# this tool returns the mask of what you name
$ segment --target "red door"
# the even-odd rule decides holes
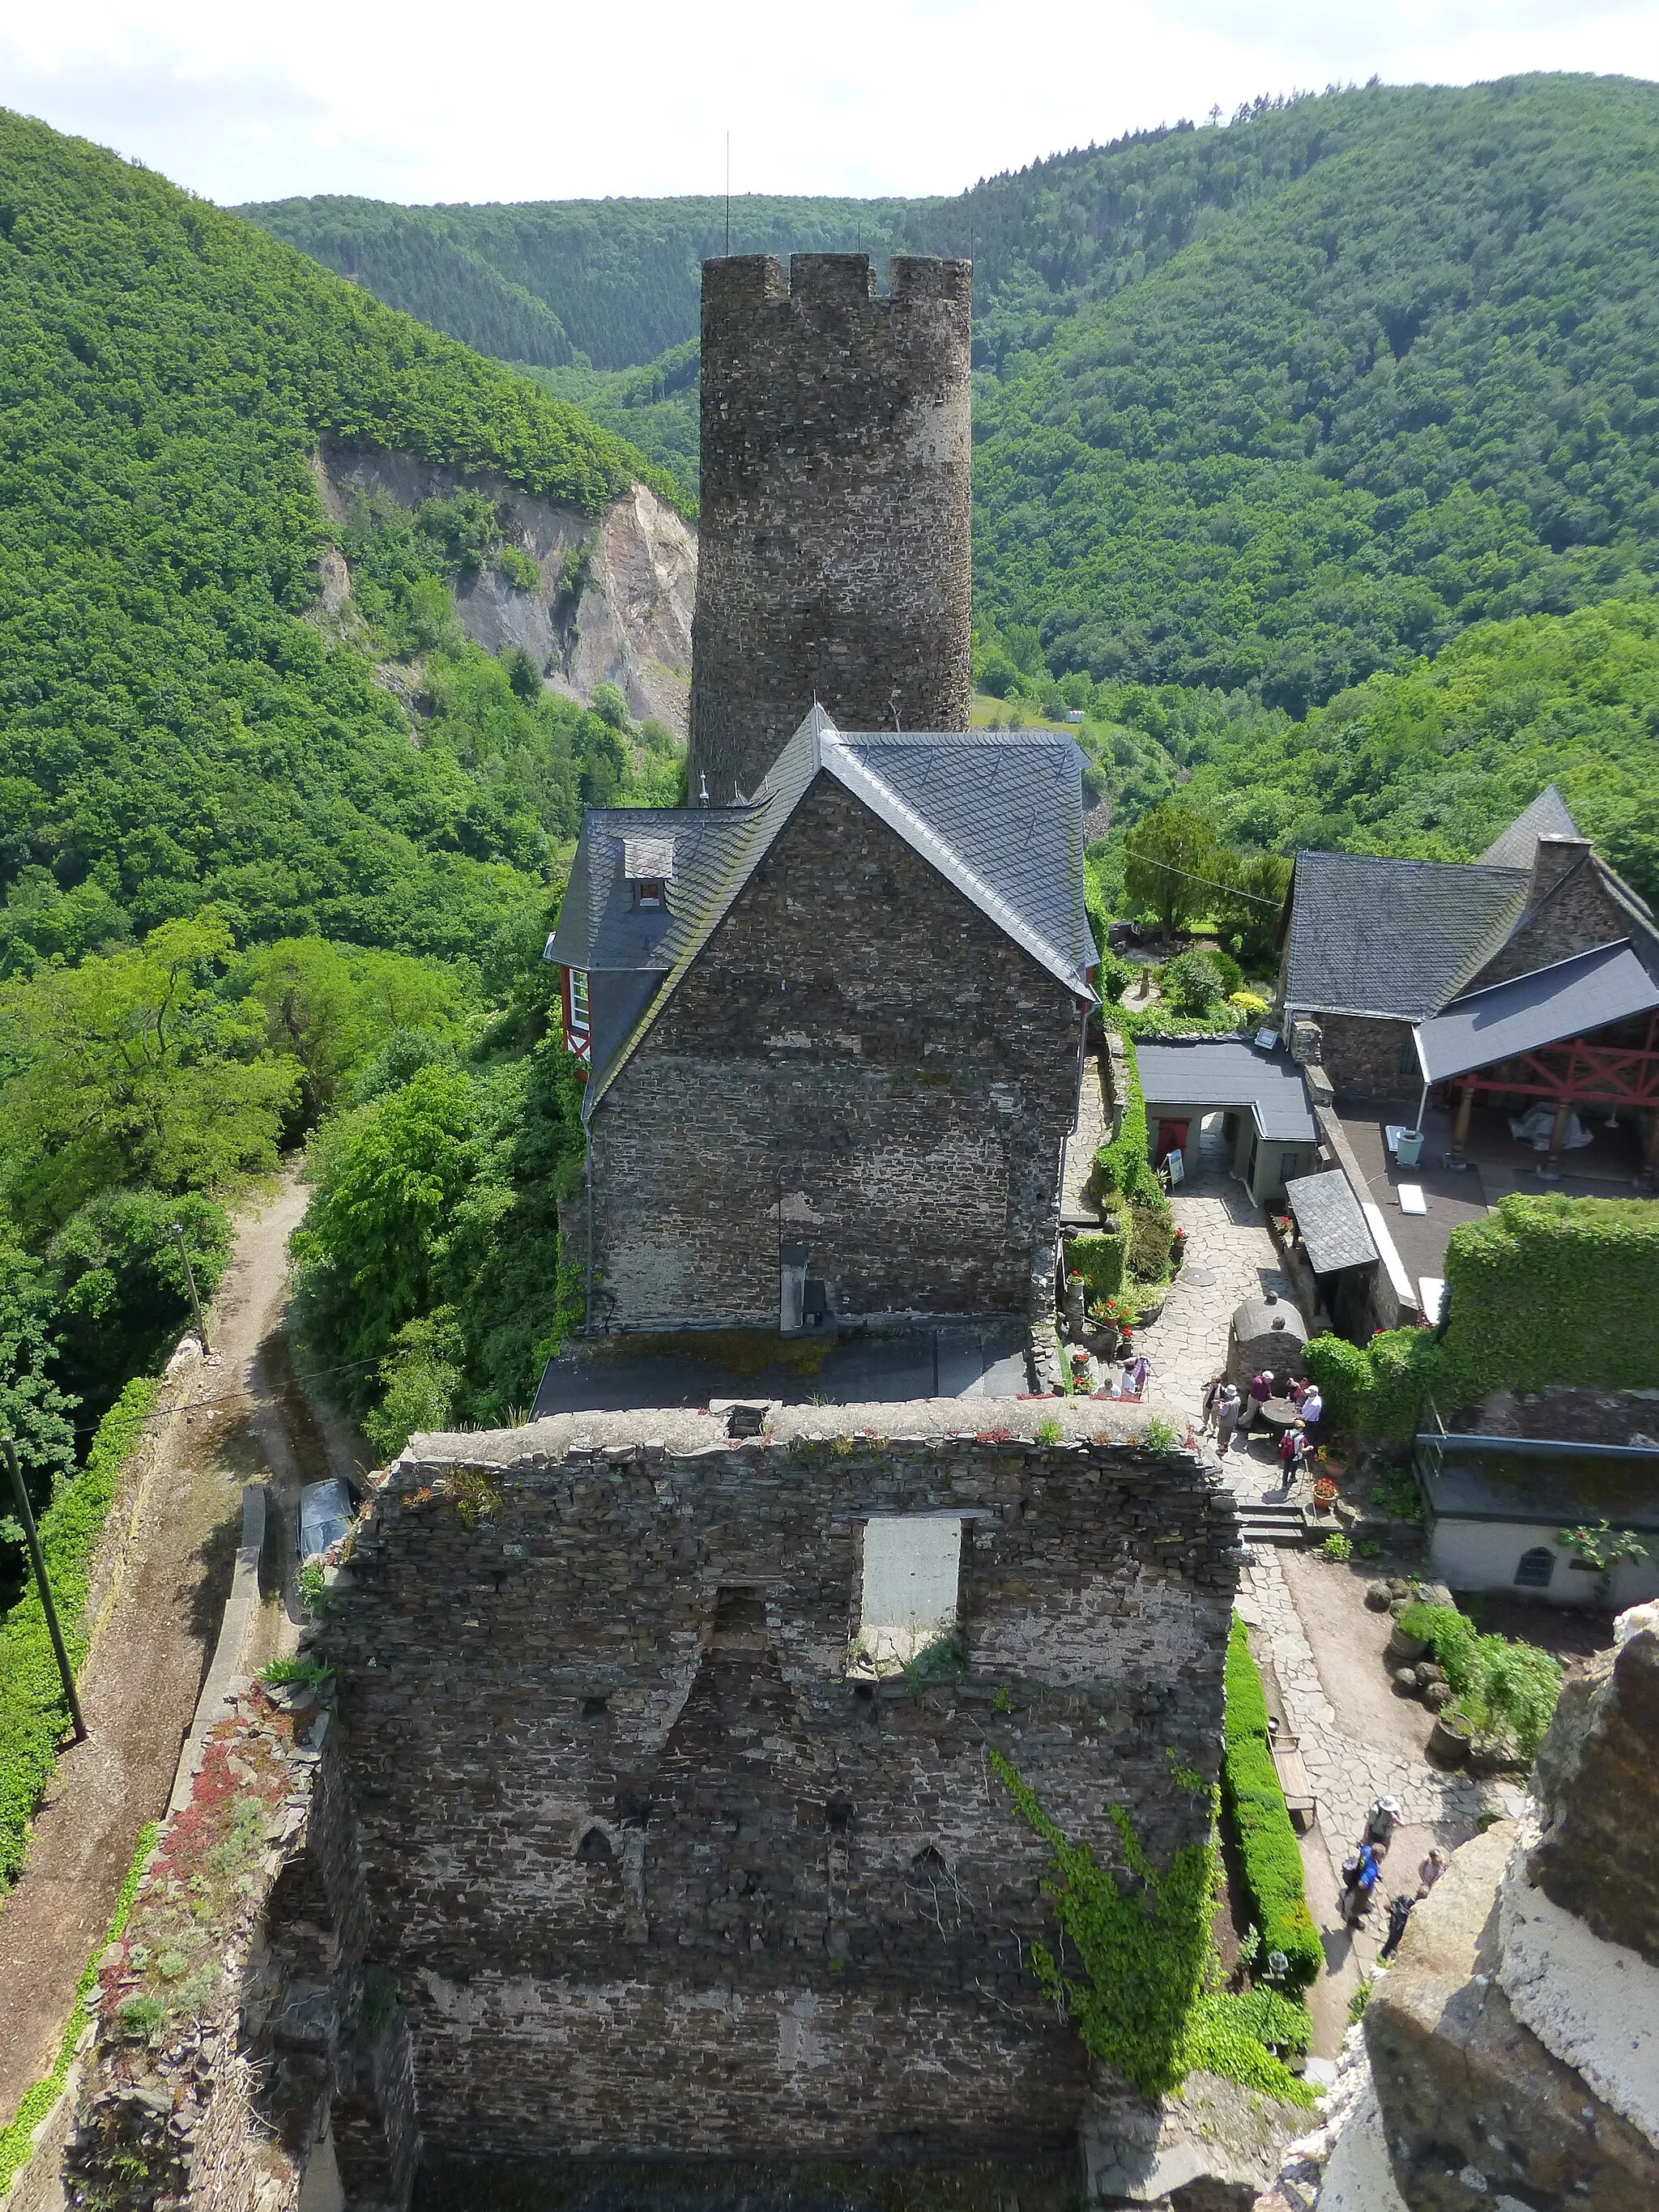
[[[1155,1164],[1161,1164],[1171,1152],[1179,1151],[1184,1153],[1189,1126],[1188,1120],[1175,1121],[1160,1119],[1158,1125],[1155,1158]]]

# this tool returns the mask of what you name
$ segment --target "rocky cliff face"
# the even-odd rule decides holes
[[[659,720],[684,738],[687,726],[697,550],[694,532],[646,487],[636,483],[597,519],[533,496],[497,477],[467,472],[405,453],[354,452],[324,444],[313,465],[325,509],[337,524],[346,520],[354,495],[391,499],[407,509],[465,487],[490,498],[501,512],[507,541],[535,560],[541,580],[538,588],[521,590],[489,568],[455,592],[456,612],[467,635],[489,653],[520,647],[544,670],[554,687],[586,702],[601,681],[618,686],[635,718]],[[343,562],[331,550],[324,559],[324,609],[337,614],[349,584]]]
[[[1446,2212],[1491,2203],[1504,2212],[1650,2212],[1659,2203],[1659,1604],[1621,1615],[1615,1655],[1565,1694],[1537,1762],[1538,1818],[1499,1825],[1454,1854],[1449,1871],[1413,1916],[1395,1969],[1376,1984],[1364,2020],[1370,2079],[1326,2173],[1320,2212]]]

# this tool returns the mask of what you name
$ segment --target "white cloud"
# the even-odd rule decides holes
[[[944,193],[1041,155],[1281,90],[1366,78],[1460,83],[1537,68],[1659,76],[1659,9],[1643,0],[1030,0],[1020,9],[980,0],[844,0],[834,9],[780,9],[775,0],[637,0],[623,9],[512,0],[471,12],[422,0],[293,0],[281,10],[227,8],[222,0],[84,0],[71,12],[0,30],[0,100],[125,152],[222,202],[333,191],[421,202],[719,191],[730,127],[734,191]]]

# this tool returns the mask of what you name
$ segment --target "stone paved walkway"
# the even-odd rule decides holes
[[[1109,1121],[1101,1085],[1101,1060],[1092,1053],[1084,1059],[1078,1127],[1066,1142],[1061,1182],[1061,1218],[1070,1221],[1080,1215],[1096,1216],[1097,1209],[1084,1198],[1084,1187],[1091,1174],[1096,1152],[1108,1139]]]

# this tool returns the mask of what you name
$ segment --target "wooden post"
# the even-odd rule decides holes
[[[1475,1089],[1474,1080],[1471,1078],[1465,1082],[1459,1098],[1452,1143],[1452,1155],[1461,1159],[1463,1156],[1468,1138]]]
[[[1541,1173],[1551,1179],[1559,1179],[1564,1140],[1568,1120],[1571,1110],[1570,1100],[1564,1098],[1557,1103],[1546,1159]]]
[[[1641,1177],[1644,1182],[1650,1183],[1659,1177],[1659,1109],[1650,1113],[1643,1140],[1641,1161]]]

